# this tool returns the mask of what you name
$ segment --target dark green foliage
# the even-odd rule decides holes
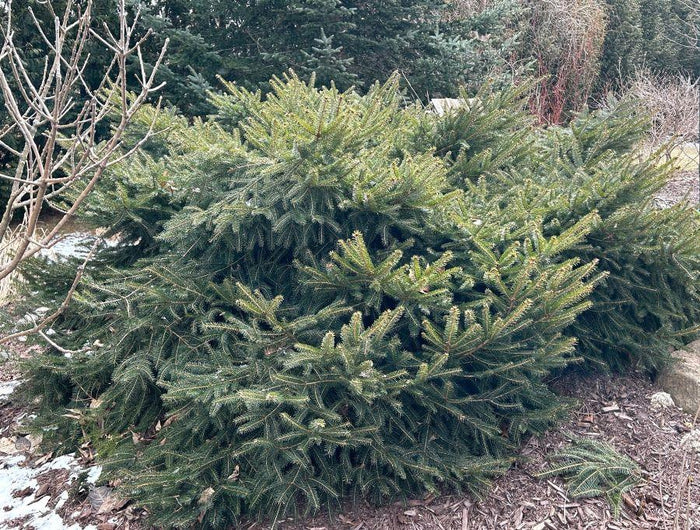
[[[697,333],[700,320],[700,230],[697,211],[682,204],[663,210],[654,207],[650,197],[664,185],[671,172],[669,164],[661,165],[657,156],[641,162],[633,149],[645,129],[647,119],[629,105],[617,105],[612,112],[584,113],[565,128],[551,128],[539,134],[526,131],[526,115],[511,111],[512,118],[502,110],[513,104],[502,95],[483,102],[475,100],[473,110],[484,109],[478,119],[472,112],[447,116],[435,127],[435,144],[452,153],[461,142],[465,147],[448,157],[453,163],[450,173],[468,181],[469,190],[483,202],[492,204],[493,223],[501,224],[505,218],[522,225],[533,219],[542,219],[546,236],[556,236],[583,217],[595,214],[599,219],[583,244],[568,252],[585,263],[597,260],[597,270],[607,273],[602,287],[592,292],[593,308],[580,316],[569,332],[579,340],[578,351],[589,360],[618,369],[639,363],[652,371],[668,360],[668,343],[678,346]],[[502,214],[502,207],[515,203],[519,207],[512,213]],[[493,142],[480,148],[477,140],[490,137]],[[500,98],[507,107],[490,108]],[[445,127],[451,122],[460,125],[454,128]]]
[[[138,37],[153,29],[151,36],[142,46],[146,62],[157,56],[166,39],[170,41],[167,54],[158,74],[158,81],[167,83],[158,94],[188,116],[203,116],[215,111],[208,99],[208,90],[221,88],[217,76],[248,88],[268,90],[270,77],[291,68],[305,76],[315,71],[319,84],[329,85],[332,80],[341,90],[355,85],[365,91],[378,79],[384,79],[394,71],[400,70],[408,86],[422,98],[454,95],[460,82],[478,87],[487,73],[506,72],[506,62],[518,43],[512,26],[521,10],[515,0],[500,0],[470,17],[449,21],[445,19],[447,3],[422,0],[394,0],[378,2],[326,0],[271,0],[247,2],[235,1],[217,2],[159,0],[151,1],[126,0],[131,20],[139,9],[140,16],[136,30]],[[16,6],[15,39],[27,55],[31,71],[41,73],[43,66],[42,44],[27,11]],[[102,67],[110,62],[107,52],[96,39],[86,45],[92,59],[86,80],[93,86],[98,82]],[[101,29],[103,21],[115,28],[117,0],[94,0],[95,28]],[[40,21],[52,26],[48,9],[37,0],[30,1]],[[63,8],[63,2],[54,2],[57,13]]]
[[[606,90],[611,87],[616,87],[618,83],[633,76],[635,69],[641,66],[642,31],[639,0],[606,0],[607,6],[606,12],[608,18],[600,68],[601,73],[598,81],[599,89]]]
[[[636,68],[644,67],[656,73],[673,74],[681,72],[692,77],[700,77],[700,56],[697,52],[697,30],[700,26],[700,20],[697,11],[692,9],[691,4],[682,0],[606,0],[608,20],[597,90],[603,91],[609,88],[617,88],[632,76]]]
[[[120,167],[91,208],[94,220],[121,200],[118,211],[104,217],[114,230],[126,230],[126,242],[101,258],[119,266],[92,270],[57,329],[56,341],[76,352],[69,358],[54,350],[29,362],[27,389],[42,398],[41,425],[56,425],[59,440],[79,439],[86,432],[128,494],[149,507],[157,525],[223,527],[246,515],[277,517],[314,510],[348,496],[382,499],[446,487],[478,490],[509,463],[521,436],[544,430],[566,407],[545,384],[547,376],[584,356],[615,362],[657,361],[659,352],[640,349],[645,343],[668,344],[663,335],[698,321],[696,244],[687,234],[698,233],[697,213],[681,207],[660,214],[641,201],[664,180],[664,171],[629,154],[642,123],[623,108],[608,115],[585,115],[567,128],[538,131],[525,114],[526,89],[491,94],[486,88],[463,108],[439,118],[418,106],[402,107],[397,77],[365,94],[315,88],[294,77],[270,82],[273,91],[266,96],[229,85],[230,94],[212,97],[218,117],[189,124],[171,113],[161,118],[168,129],[133,163]],[[67,423],[59,404],[83,424]],[[655,296],[646,296],[651,281],[657,281]],[[688,224],[681,238],[678,217]],[[654,277],[642,286],[634,277]],[[134,247],[136,236],[149,244]],[[148,109],[138,121],[149,122]]]
[[[554,476],[561,476],[567,483],[569,495],[573,498],[583,498],[605,496],[613,509],[615,517],[619,516],[623,494],[642,483],[641,471],[637,463],[628,457],[617,452],[613,447],[606,443],[582,437],[574,437],[570,446],[550,456],[553,463],[548,470],[538,475],[541,479]]]

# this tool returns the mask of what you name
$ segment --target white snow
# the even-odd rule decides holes
[[[49,470],[64,469],[70,471],[69,483],[75,480],[81,472],[87,471],[87,482],[93,484],[98,480],[101,473],[101,466],[83,468],[73,454],[63,455],[50,460],[37,468],[26,466],[26,455],[14,452],[14,444],[10,443],[4,450],[13,452],[13,454],[0,453],[0,529],[11,528],[12,521],[18,518],[29,517],[25,524],[37,530],[91,530],[97,528],[91,525],[83,526],[76,524],[66,525],[56,511],[69,499],[67,490],[60,494],[55,508],[48,507],[51,496],[46,495],[36,500],[34,493],[24,498],[15,498],[12,492],[30,487],[34,491],[38,486],[36,477]],[[21,381],[0,382],[0,401],[7,398]],[[6,441],[10,441],[14,438],[2,438]]]
[[[46,495],[38,499],[32,494],[24,498],[16,498],[11,494],[17,490],[22,490],[28,487],[35,489],[39,486],[35,477],[51,469],[66,469],[70,471],[69,482],[75,480],[80,472],[84,470],[72,454],[58,457],[37,468],[23,467],[26,457],[22,455],[0,456],[0,528],[11,528],[11,520],[29,516],[24,525],[29,525],[37,530],[96,530],[94,525],[82,526],[76,523],[69,525],[64,522],[56,511],[68,500],[68,492],[63,492],[59,497],[55,508],[48,507],[50,496]],[[99,477],[101,469],[98,465],[87,469],[89,482],[94,483]]]
[[[0,382],[0,402],[10,396],[17,386],[18,387],[21,383],[21,381],[13,380],[14,381]]]

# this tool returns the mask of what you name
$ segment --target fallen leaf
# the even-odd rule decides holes
[[[30,443],[30,449],[34,451],[35,450],[39,447],[43,440],[43,436],[40,434],[29,434],[25,437]]]
[[[12,491],[12,497],[17,498],[24,498],[30,495],[35,491],[32,487],[27,487],[25,488],[20,490],[16,490]]]
[[[238,479],[240,471],[239,469],[239,465],[236,465],[233,472],[228,476],[228,480],[235,481]]]
[[[48,483],[44,483],[37,489],[35,495],[35,499],[39,499],[41,497],[45,496],[47,493],[49,488],[49,484]]]
[[[113,512],[121,510],[129,501],[129,499],[125,499],[118,497],[114,494],[110,494],[105,500],[97,511],[97,514],[104,514]]]
[[[0,452],[10,455],[16,453],[17,451],[15,444],[15,440],[12,438],[0,438]]]
[[[207,487],[202,493],[198,501],[199,504],[202,505],[209,503],[215,491],[212,487]]]

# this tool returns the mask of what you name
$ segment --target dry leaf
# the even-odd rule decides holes
[[[198,501],[199,505],[204,505],[209,503],[215,491],[212,487],[207,487],[202,493]]]
[[[89,503],[93,510],[98,510],[102,505],[109,497],[113,489],[107,486],[99,486],[91,489],[88,494],[87,499]]]
[[[0,438],[0,452],[10,455],[11,454],[15,454],[17,451],[15,444],[15,438]]]

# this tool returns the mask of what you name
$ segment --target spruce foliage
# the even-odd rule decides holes
[[[251,89],[269,90],[269,78],[290,67],[305,76],[315,71],[319,83],[328,84],[333,80],[341,90],[355,86],[367,91],[376,80],[383,79],[393,70],[399,70],[420,98],[455,95],[459,83],[480,84],[486,73],[503,70],[517,43],[512,24],[521,9],[515,0],[499,0],[468,16],[448,21],[449,2],[428,0],[384,0],[378,3],[359,0],[301,0],[224,1],[125,0],[132,19],[139,13],[136,31],[140,37],[152,29],[151,37],[142,44],[144,60],[157,56],[166,39],[170,41],[167,54],[159,69],[157,81],[166,83],[159,95],[187,116],[205,116],[215,111],[207,97],[207,91],[220,88],[218,76]],[[53,18],[41,0],[26,0],[15,4],[14,38],[26,53],[30,70],[38,75],[43,71],[42,43],[27,9],[31,7],[38,18],[49,28],[53,28]],[[90,54],[90,62],[85,74],[86,82],[95,89],[100,80],[98,73],[111,59],[97,38],[85,43]],[[116,27],[117,0],[94,0],[95,28]],[[56,12],[62,12],[66,0],[53,0]]]
[[[190,123],[170,113],[162,117],[167,133],[149,145],[137,163],[118,168],[91,208],[93,219],[120,204],[105,220],[125,235],[122,246],[103,255],[61,322],[54,340],[76,351],[69,357],[55,350],[29,361],[27,390],[42,398],[39,424],[52,427],[66,448],[87,436],[128,494],[149,508],[155,524],[170,527],[200,526],[218,528],[247,516],[279,517],[314,510],[352,495],[376,500],[446,487],[477,491],[508,464],[520,437],[545,429],[566,407],[546,385],[546,376],[583,356],[617,364],[659,359],[661,345],[669,344],[661,332],[676,333],[697,321],[698,237],[698,214],[682,206],[659,213],[642,200],[664,181],[664,169],[628,154],[642,124],[630,110],[583,116],[570,127],[539,132],[525,115],[526,88],[490,94],[486,88],[462,108],[439,118],[418,106],[403,107],[396,77],[364,94],[315,87],[292,75],[272,80],[268,96],[229,84],[229,94],[212,96],[216,117]]]
[[[641,471],[637,463],[628,457],[617,452],[615,448],[606,443],[586,438],[574,437],[570,447],[565,448],[551,456],[552,463],[549,469],[537,476],[541,478],[556,476],[562,476],[568,484],[568,491],[572,498],[583,498],[605,496],[613,509],[615,517],[619,516],[623,494],[637,486],[642,482]]]

